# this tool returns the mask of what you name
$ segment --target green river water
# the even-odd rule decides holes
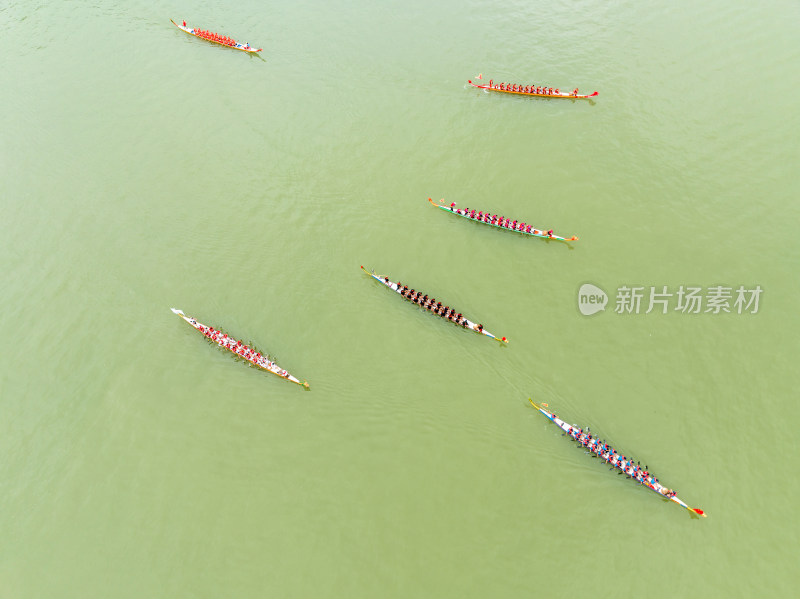
[[[1,355],[0,380],[0,597],[574,597],[769,597],[790,595],[798,551],[798,425],[798,205],[800,6],[797,2],[451,2],[222,2],[0,2]],[[616,475],[576,448],[527,402],[530,396],[642,461],[689,504],[709,514],[703,520]],[[311,387],[310,392],[237,362],[169,313],[172,306],[258,346]],[[358,269],[361,264],[442,299],[511,341],[506,346],[447,324],[394,296]],[[427,197],[517,218],[580,240],[568,245],[501,232],[430,208]],[[478,74],[495,80],[601,92],[591,101],[521,98],[467,87]],[[676,311],[679,288],[731,288],[730,313]],[[211,45],[175,29],[170,17],[264,47],[256,57]],[[588,317],[579,310],[578,289],[588,282],[608,294],[606,310]],[[616,311],[621,287],[642,287],[646,296],[638,313]],[[762,290],[758,305],[739,313],[733,301],[738,288]],[[651,289],[673,293],[667,311],[647,310]]]

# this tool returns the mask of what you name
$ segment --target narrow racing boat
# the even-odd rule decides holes
[[[309,385],[306,381],[302,382],[281,368],[267,357],[220,331],[200,323],[195,319],[186,315],[180,309],[170,308],[173,312],[206,337],[221,347],[228,350],[259,368],[274,374],[308,389]]]
[[[427,200],[434,206],[457,215],[481,223],[531,236],[562,241],[578,241],[578,236],[567,238],[556,235],[551,231],[539,230],[532,226],[520,221],[508,219],[480,211],[466,209],[457,209],[455,201],[448,205],[443,204],[441,199],[438,205],[430,198]]]
[[[705,513],[699,509],[692,508],[678,498],[674,491],[661,485],[656,477],[649,473],[646,465],[643,471],[638,462],[634,463],[632,459],[620,454],[603,441],[593,437],[588,429],[584,431],[575,425],[568,424],[546,409],[547,404],[538,405],[529,398],[530,403],[540,412],[559,427],[571,438],[579,443],[590,452],[618,470],[623,474],[654,492],[663,498],[674,502],[698,516],[706,517]]]
[[[507,344],[508,341],[506,337],[499,338],[485,330],[481,324],[478,324],[470,320],[434,299],[427,296],[423,296],[421,292],[416,292],[399,282],[391,282],[388,277],[381,277],[372,272],[367,271],[362,264],[361,269],[370,276],[394,292],[434,314],[463,327]]]
[[[187,33],[194,36],[216,44],[249,53],[262,52],[262,48],[255,49],[246,43],[239,43],[234,40],[209,31],[204,31],[197,28],[191,28],[186,25],[184,20],[183,24],[177,24],[174,20],[170,19],[175,26]]]
[[[526,86],[502,83],[500,84],[494,84],[492,80],[487,84],[483,85],[474,83],[470,79],[468,82],[471,86],[489,91],[493,91],[520,95],[550,98],[575,99],[587,99],[598,95],[597,91],[587,95],[579,94],[577,88],[571,92],[563,92],[558,88],[550,88],[532,85]]]

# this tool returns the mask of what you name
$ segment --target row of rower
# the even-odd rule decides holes
[[[648,487],[666,497],[676,497],[676,492],[661,485],[656,477],[649,473],[647,466],[642,469],[639,462],[634,463],[632,459],[620,454],[605,442],[592,437],[589,430],[585,431],[579,428],[569,427],[567,434],[589,451],[596,455],[631,478],[636,479],[639,483]]]
[[[443,306],[441,302],[437,302],[434,297],[429,298],[427,294],[423,295],[422,293],[409,288],[398,281],[397,285],[397,290],[401,296],[433,313],[465,328],[470,328],[478,332],[482,332],[483,328],[482,324],[473,324],[462,314],[447,306]],[[387,285],[391,284],[388,277],[384,277],[384,281]]]
[[[276,364],[260,353],[250,348],[245,344],[228,336],[220,331],[213,328],[200,325],[200,330],[205,336],[219,345],[240,356],[255,365],[273,372],[284,378],[288,378],[289,374],[288,372],[279,368]],[[192,318],[191,323],[195,326],[199,324]]]
[[[233,39],[213,32],[196,29],[191,30],[196,36],[224,45],[234,47],[240,44]],[[184,28],[187,22],[183,21]],[[249,47],[246,43],[244,47]]]
[[[515,231],[537,235],[545,235],[552,237],[554,234],[552,229],[546,232],[535,229],[534,227],[523,222],[507,219],[503,216],[491,215],[481,211],[469,210],[469,208],[461,209],[455,208],[455,203],[450,203],[450,210],[455,213],[469,218],[509,229]]]
[[[546,87],[533,85],[524,86],[517,84],[511,84],[505,83],[493,84],[493,80],[490,79],[489,84],[490,88],[506,91],[543,95],[562,95],[559,88]],[[578,88],[575,88],[570,95],[577,96],[578,94]]]

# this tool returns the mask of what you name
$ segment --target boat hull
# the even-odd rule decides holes
[[[455,207],[454,203],[451,205],[436,204],[430,197],[428,200],[432,205],[445,211],[467,219],[476,222],[494,227],[528,236],[567,242],[573,241],[577,241],[578,237],[574,236],[570,238],[566,238],[558,235],[549,235],[545,232],[537,229],[533,229],[529,232],[504,226],[469,216],[466,210],[462,210]]]
[[[386,277],[381,277],[373,272],[368,271],[361,265],[361,269],[374,279],[392,291],[402,296],[400,287],[398,287],[397,283],[393,282]],[[499,338],[484,329],[478,330],[478,324],[466,318],[466,326],[462,325],[458,325],[504,343],[508,343],[508,341],[505,337]]]
[[[622,467],[606,459],[602,456],[590,446],[587,449],[630,478],[658,495],[663,499],[667,499],[677,504],[693,513],[706,518],[705,513],[701,510],[690,507],[675,495],[670,495],[666,494],[667,488],[657,482],[651,483],[640,481]],[[531,398],[530,402],[536,409],[565,432],[569,436],[574,440],[579,441],[577,433],[580,429],[577,425],[570,425],[542,406],[535,403]]]
[[[264,356],[258,356],[245,345],[237,344],[236,340],[226,335],[218,336],[214,339],[210,334],[211,328],[186,315],[179,309],[171,308],[172,312],[177,315],[195,329],[211,340],[220,347],[229,351],[240,357],[260,369],[269,372],[296,384],[308,388],[308,383],[300,380],[295,377]]]
[[[174,20],[170,19],[173,24],[180,29],[190,35],[207,42],[228,48],[241,51],[248,53],[255,53],[260,52],[264,49],[260,48],[258,49],[238,43],[235,45],[230,45],[226,44],[200,36],[195,29],[176,23]]]
[[[502,89],[492,86],[475,84],[471,80],[467,82],[473,87],[489,91],[533,97],[551,98],[558,99],[587,99],[599,95],[596,91],[591,94],[585,95],[581,94],[575,95],[564,92],[549,94],[532,93],[528,92]]]

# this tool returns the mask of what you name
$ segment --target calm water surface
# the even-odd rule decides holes
[[[489,597],[572,596],[567,586],[608,596],[745,597],[786,594],[800,546],[794,504],[797,468],[798,224],[798,4],[582,2],[286,2],[62,3],[11,0],[0,5],[0,175],[3,358],[0,380],[0,597]],[[758,314],[614,313],[619,286],[762,287]],[[710,514],[703,521],[616,476],[568,443],[527,401],[529,395],[641,460],[686,501]],[[168,311],[173,306],[269,351],[283,367],[311,384],[310,392],[243,365],[208,343]],[[511,341],[505,348],[410,307],[359,271],[361,264],[439,297]],[[430,209],[428,196],[510,216],[581,239],[570,246],[512,235]],[[480,73],[487,79],[601,92],[593,101],[558,101],[489,94],[465,85]],[[264,47],[258,57],[227,50],[189,37],[169,24],[170,17]],[[577,289],[589,281],[611,296],[606,311],[588,318],[578,311]]]

